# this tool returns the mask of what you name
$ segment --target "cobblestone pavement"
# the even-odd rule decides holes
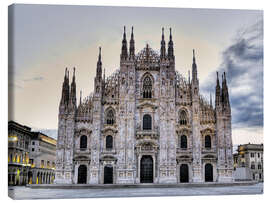
[[[34,189],[27,187],[9,187],[9,197],[16,199],[56,199],[79,198],[91,198],[114,197],[139,197],[146,196],[144,197],[155,196],[179,196],[202,195],[234,195],[257,194],[263,194],[263,183],[259,183],[259,184],[244,186],[215,187],[198,187],[176,188],[128,188],[116,189],[112,188],[96,189]]]

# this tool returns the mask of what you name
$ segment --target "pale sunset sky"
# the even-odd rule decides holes
[[[58,110],[61,94],[65,68],[76,68],[77,100],[81,89],[85,98],[93,91],[94,80],[98,55],[98,47],[102,46],[102,61],[107,77],[119,68],[121,45],[124,24],[126,26],[128,43],[130,38],[131,27],[134,26],[135,48],[137,54],[148,43],[153,50],[160,51],[161,30],[164,26],[166,45],[169,38],[169,28],[172,27],[172,33],[176,63],[176,70],[186,77],[191,69],[192,59],[192,49],[195,49],[201,93],[208,99],[211,91],[214,100],[215,93],[216,71],[226,71],[232,111],[232,128],[233,144],[258,143],[263,143],[263,11],[257,10],[192,9],[170,8],[101,7],[88,6],[25,5],[14,5],[10,7],[9,18],[9,119],[36,129],[46,130],[52,136],[57,137],[56,131],[58,122]]]

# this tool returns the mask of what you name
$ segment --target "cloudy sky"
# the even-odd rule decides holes
[[[211,91],[214,96],[216,76],[215,71],[227,71],[230,98],[232,110],[233,144],[248,143],[263,143],[263,12],[256,10],[232,10],[198,9],[148,8],[120,7],[63,6],[27,5],[16,5],[10,9],[9,18],[9,108],[9,118],[35,129],[46,129],[49,134],[54,136],[57,128],[58,107],[60,100],[65,67],[71,69],[76,66],[77,92],[79,98],[79,90],[83,91],[83,97],[89,95],[93,88],[98,51],[98,47],[102,46],[102,61],[108,77],[119,67],[119,63],[123,26],[126,25],[128,41],[132,25],[134,28],[136,53],[140,51],[148,43],[154,50],[160,50],[161,28],[165,27],[165,38],[168,43],[169,28],[172,28],[176,62],[176,69],[183,75],[187,77],[188,70],[191,70],[192,58],[192,49],[196,49],[196,58],[201,91],[207,99]]]

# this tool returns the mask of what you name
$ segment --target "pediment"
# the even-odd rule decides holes
[[[216,155],[211,154],[207,154],[203,156],[203,159],[216,159]]]
[[[101,156],[100,160],[103,161],[116,161],[117,159],[117,158],[111,155],[103,155],[105,156]]]
[[[144,101],[136,107],[139,109],[148,108],[157,109],[158,107],[158,106],[148,101]]]
[[[90,129],[88,129],[84,127],[82,128],[80,128],[75,131],[75,134],[87,134],[85,135],[90,134],[92,133],[92,130]]]
[[[111,131],[114,133],[117,133],[119,131],[113,126],[109,125],[105,125],[105,126],[102,131],[102,133],[105,133]]]
[[[215,129],[208,127],[200,131],[202,135],[203,134],[215,134]]]

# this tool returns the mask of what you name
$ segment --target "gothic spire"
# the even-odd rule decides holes
[[[127,47],[126,32],[125,27],[124,25],[124,30],[122,44],[121,59],[125,59],[123,60],[127,59],[128,54],[127,51]]]
[[[130,58],[134,58],[135,54],[135,44],[133,30],[133,25],[132,27],[131,35],[130,44],[130,48],[129,55],[130,53]]]
[[[101,53],[101,47],[99,47],[99,53],[97,65],[96,72],[96,78],[100,79],[98,80],[100,81],[102,77],[102,68]]]
[[[210,106],[212,109],[212,95],[210,91]]]
[[[81,98],[82,100],[82,90],[80,90],[80,104],[79,105],[83,104],[82,103]]]
[[[76,106],[76,89],[75,74],[75,66],[73,69],[73,77],[71,85],[70,96],[70,100],[73,106]]]
[[[195,56],[195,51],[193,48],[193,56],[192,71],[192,79],[193,81],[197,80],[197,68]]]
[[[164,29],[162,26],[162,36],[161,45],[160,54],[160,58],[163,59],[166,57],[166,47],[164,46],[166,46],[164,38]]]
[[[218,71],[217,73],[216,88],[216,93],[215,98],[216,96],[215,101],[215,105],[216,109],[218,105],[219,107],[221,100],[220,95],[221,97],[220,87],[219,80]]]
[[[222,101],[224,106],[230,106],[229,97],[227,83],[226,79],[226,75],[225,71],[223,75],[222,88],[222,99],[223,99]]]
[[[173,43],[172,38],[171,27],[170,29],[170,39],[168,43],[168,58],[170,59],[174,59],[174,54]]]

